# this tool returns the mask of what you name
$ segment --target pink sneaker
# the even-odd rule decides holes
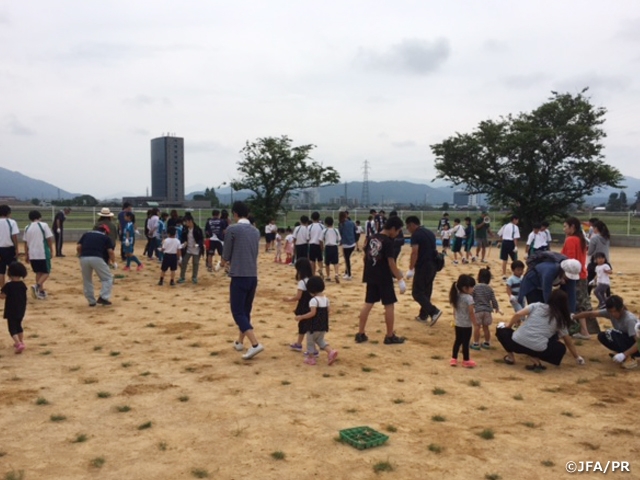
[[[306,356],[304,363],[311,366],[316,365],[316,361],[315,357],[310,355],[311,356]]]
[[[328,365],[332,365],[335,361],[336,360],[338,355],[338,351],[337,350],[333,350],[329,352],[328,357]]]
[[[15,349],[15,353],[18,354],[22,353],[26,347],[25,347],[24,343],[20,343],[15,345],[14,344]]]
[[[139,265],[138,265],[136,270],[139,271],[143,270],[144,266],[145,265],[141,264]]]
[[[455,367],[458,365],[458,362],[456,358],[452,358],[450,361],[450,366]]]
[[[130,271],[130,267],[126,266],[123,268],[123,271],[128,272]]]
[[[463,367],[468,368],[473,368],[477,366],[476,362],[472,361],[474,360],[469,360],[467,361],[463,361]]]

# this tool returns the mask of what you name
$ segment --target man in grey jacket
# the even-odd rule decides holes
[[[264,350],[264,346],[257,341],[251,321],[251,312],[257,286],[257,262],[259,249],[260,233],[247,219],[249,211],[245,203],[238,201],[233,204],[232,211],[235,224],[229,226],[226,231],[221,264],[223,267],[230,263],[230,302],[232,315],[240,331],[239,337],[233,347],[238,351],[244,351],[243,343],[245,336],[250,340],[251,346],[241,358],[250,359]]]

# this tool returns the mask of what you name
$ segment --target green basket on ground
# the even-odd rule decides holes
[[[360,450],[379,446],[385,443],[389,438],[388,436],[378,432],[370,427],[364,426],[362,427],[357,427],[348,429],[340,430],[339,433],[341,440]]]

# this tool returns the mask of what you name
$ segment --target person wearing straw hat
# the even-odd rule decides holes
[[[115,247],[117,239],[118,234],[117,230],[117,226],[112,220],[114,215],[108,207],[103,207],[98,214],[98,220],[95,225],[96,226],[103,225],[107,227],[106,234],[111,240]]]

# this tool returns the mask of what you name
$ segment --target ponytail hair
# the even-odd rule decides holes
[[[466,274],[461,274],[456,282],[453,282],[449,295],[449,299],[451,306],[456,307],[460,296],[464,288],[474,287],[476,283],[475,279],[471,276]]]
[[[491,282],[492,276],[491,269],[487,266],[488,267],[482,268],[478,271],[477,279],[478,283],[487,284],[487,285]]]

